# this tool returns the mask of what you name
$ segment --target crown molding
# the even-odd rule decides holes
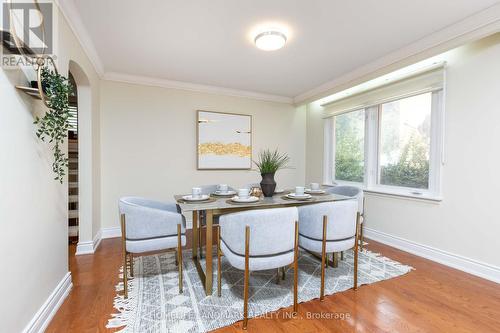
[[[65,18],[70,28],[87,56],[92,64],[94,69],[101,78],[104,74],[104,68],[102,62],[99,57],[94,44],[87,31],[74,4],[73,0],[53,0],[56,4]]]
[[[306,92],[295,96],[293,100],[295,105],[305,104],[327,96],[388,73],[398,69],[439,54],[462,45],[485,37],[500,31],[500,4],[496,4],[492,6],[415,42],[346,74]]]
[[[250,91],[233,89],[229,88],[178,81],[155,78],[151,77],[112,72],[106,72],[103,77],[104,80],[111,81],[142,85],[184,90],[198,92],[246,98],[264,101],[289,104],[293,104],[293,98],[285,96],[268,94]]]
[[[293,97],[282,96],[201,84],[111,72],[106,72],[90,37],[72,0],[53,0],[57,4],[94,68],[100,77],[105,80],[177,89],[248,98],[266,101],[298,105],[305,104],[348,88],[374,78],[457,47],[500,31],[500,3],[481,11],[385,56],[375,61],[362,66],[331,81],[325,83],[315,88]]]

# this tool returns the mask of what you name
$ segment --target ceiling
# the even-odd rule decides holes
[[[488,7],[500,1],[494,0],[426,0],[412,1],[390,0],[257,0],[247,1],[215,0],[207,1],[185,0],[151,0],[143,1],[121,0],[72,0],[87,38],[91,40],[105,73],[112,72],[255,92],[290,97],[299,95],[417,41]],[[254,46],[251,33],[257,26],[266,23],[283,26],[289,30],[288,41],[284,48],[273,52],[261,51]]]

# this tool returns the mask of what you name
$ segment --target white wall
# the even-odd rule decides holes
[[[66,21],[63,15],[58,15],[58,47],[56,51],[59,62],[59,71],[67,75],[70,68],[70,61],[75,71],[74,76],[77,84],[85,83],[85,87],[78,87],[79,92],[78,101],[79,167],[79,244],[92,242],[101,229],[100,218],[100,117],[99,113],[100,103],[100,79],[78,41]],[[82,101],[81,96],[90,97],[90,101],[86,98]],[[85,96],[84,91],[90,90]]]
[[[366,227],[375,231],[374,235],[397,237],[429,247],[449,253],[452,260],[464,259],[469,270],[490,268],[489,274],[495,274],[499,280],[500,264],[500,247],[497,239],[500,232],[499,218],[495,215],[500,186],[498,171],[500,157],[498,146],[500,141],[500,33],[483,40],[450,51],[446,54],[448,63],[446,93],[445,146],[445,164],[443,170],[443,202],[434,203],[384,196],[368,195],[366,211],[367,217]],[[308,105],[307,128],[307,154],[306,181],[318,181],[322,180],[323,142],[323,122],[321,118],[322,108],[312,103]]]
[[[65,288],[71,284],[68,278],[68,229],[67,214],[68,208],[67,183],[61,184],[54,180],[51,164],[53,159],[52,152],[47,144],[40,141],[35,135],[36,127],[33,123],[35,115],[42,115],[46,110],[42,103],[15,89],[14,85],[27,85],[27,78],[20,69],[8,70],[0,69],[0,221],[2,228],[0,234],[0,251],[2,258],[0,273],[0,332],[20,332],[26,328],[40,328],[49,317],[57,298],[51,298],[52,293],[59,287]],[[56,50],[58,67],[61,74],[67,75],[69,61],[75,59],[88,74],[97,98],[99,89],[98,78],[61,14],[57,22],[59,29],[55,37],[57,44]],[[98,98],[90,110],[89,118],[99,119],[98,113],[99,103]],[[45,312],[39,312],[44,304],[48,305]],[[99,224],[98,210],[94,222]],[[88,232],[92,240],[92,225]],[[100,225],[94,225],[96,232],[100,229]],[[92,131],[98,134],[98,125]],[[28,326],[31,322],[36,326]],[[91,226],[93,221],[89,220]]]
[[[102,154],[101,158],[102,190],[102,223],[104,228],[118,227],[118,200],[121,196],[136,195],[172,202],[174,194],[189,193],[191,188],[196,185],[226,183],[233,186],[241,186],[247,183],[260,181],[260,175],[254,171],[196,171],[196,110],[205,110],[249,114],[253,116],[253,148],[254,156],[263,148],[275,148],[290,155],[293,169],[279,171],[276,178],[279,187],[295,186],[304,182],[305,162],[305,110],[297,110],[291,105],[253,100],[245,98],[222,96],[218,95],[107,81],[101,83],[101,96]]]

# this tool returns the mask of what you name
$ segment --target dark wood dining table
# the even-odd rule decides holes
[[[212,294],[213,284],[213,254],[211,250],[213,245],[213,233],[214,217],[230,213],[248,210],[272,208],[306,205],[324,202],[330,202],[351,199],[350,197],[334,194],[325,193],[321,194],[312,195],[310,200],[295,200],[287,198],[284,194],[276,194],[272,197],[265,197],[254,203],[238,203],[232,202],[230,197],[220,197],[211,195],[209,200],[198,202],[189,202],[182,199],[183,195],[176,195],[174,196],[180,209],[183,214],[187,214],[192,213],[193,229],[192,235],[193,239],[192,246],[192,258],[194,262],[201,280],[205,288],[205,292],[207,296]],[[206,250],[205,267],[202,267],[198,253],[198,248],[200,240],[198,237],[198,230],[201,226],[200,213],[205,212],[206,231],[205,238]],[[291,191],[285,191],[286,194]]]

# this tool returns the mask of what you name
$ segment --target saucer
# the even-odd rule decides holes
[[[209,199],[209,195],[201,195],[198,197],[194,197],[191,195],[186,195],[182,197],[183,200],[188,201],[193,201],[191,202],[198,201],[204,201]]]
[[[326,191],[321,189],[315,190],[310,189],[306,189],[305,192],[305,193],[310,194],[322,194],[326,193]]]
[[[288,196],[286,197],[293,199],[302,200],[306,200],[311,198],[313,197],[309,194],[297,195],[295,193],[291,193],[286,195]]]
[[[259,198],[252,196],[250,196],[246,198],[241,198],[237,196],[235,196],[231,198],[232,201],[242,203],[251,203],[259,201]]]
[[[218,196],[226,196],[235,195],[236,193],[237,192],[233,190],[229,190],[225,192],[222,192],[218,190],[214,192],[211,194]]]

